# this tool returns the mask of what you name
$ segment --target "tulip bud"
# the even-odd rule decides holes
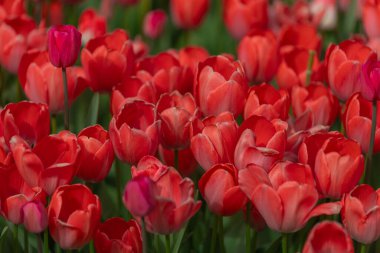
[[[366,99],[371,101],[380,99],[380,61],[377,61],[377,59],[376,55],[371,56],[373,57],[368,58],[368,60],[362,65],[361,86],[360,84],[361,89],[360,89],[362,96]]]
[[[70,25],[58,25],[51,28],[48,33],[48,45],[49,57],[52,64],[57,67],[62,68],[73,66],[78,57],[80,51],[81,45],[81,34],[74,26]]]
[[[153,194],[153,182],[148,176],[142,175],[134,178],[128,182],[125,188],[123,201],[126,207],[133,215],[138,217],[142,217],[146,215],[153,209],[155,204],[155,200]]]
[[[34,233],[39,233],[45,230],[48,224],[48,220],[47,211],[44,205],[39,201],[31,201],[24,205],[21,212],[22,212],[23,222],[24,225],[27,231]]]
[[[144,21],[144,27],[143,25],[144,34],[148,37],[152,39],[159,37],[162,33],[165,27],[165,25],[167,18],[166,13],[162,10],[154,10],[146,14]]]

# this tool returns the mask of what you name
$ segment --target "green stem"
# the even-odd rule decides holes
[[[15,249],[15,253],[18,253],[19,251],[19,243],[18,238],[19,230],[19,226],[17,225],[15,225],[14,230],[14,237]]]
[[[251,207],[249,202],[247,203],[246,214],[247,219],[246,226],[246,253],[251,253],[251,235],[250,218],[250,209]]]
[[[360,253],[366,253],[367,251],[367,245],[365,244],[360,244]]]
[[[165,235],[165,243],[166,253],[171,253],[171,246],[170,239],[170,235]]]
[[[43,252],[45,253],[49,253],[49,242],[48,244],[49,240],[48,236],[49,234],[48,235],[48,230],[47,228],[44,232],[44,239]]]
[[[64,124],[65,130],[69,130],[70,129],[69,114],[70,114],[69,112],[68,95],[68,90],[67,77],[66,68],[62,68],[63,80],[64,98]]]
[[[43,243],[41,238],[41,234],[36,234],[37,240],[37,245],[38,253],[43,253],[43,245],[42,247]]]
[[[55,252],[57,253],[61,253],[61,249],[58,243],[57,245],[56,243],[55,248]]]
[[[179,153],[178,149],[174,149],[174,165],[175,169],[179,170],[178,169],[179,165]]]
[[[161,248],[160,249],[159,236],[158,234],[154,234],[154,238],[155,252],[158,253],[159,253]]]
[[[286,244],[288,244],[287,240],[288,242],[288,235],[284,233],[282,236],[282,253],[288,253],[288,245]]]
[[[51,133],[55,134],[56,132],[57,134],[57,124],[56,115],[51,115]]]
[[[253,231],[253,236],[252,243],[253,241],[252,246],[252,253],[256,252],[256,247],[257,243],[258,233],[254,228]]]
[[[147,238],[145,226],[144,221],[144,217],[141,218],[141,223],[142,237],[143,249],[143,253],[147,253],[148,252],[147,243]]]
[[[376,100],[372,102],[372,120],[371,131],[369,148],[367,154],[366,158],[367,162],[365,174],[365,181],[366,183],[370,183],[371,174],[373,157],[373,153],[375,136],[376,129],[377,113],[377,102]]]
[[[219,239],[220,247],[220,251],[223,253],[225,252],[224,237],[224,231],[223,220],[223,216],[220,216],[218,217],[219,221]]]
[[[117,190],[117,204],[119,217],[121,215],[122,205],[122,194],[121,177],[122,175],[120,165],[120,161],[118,160],[116,160],[116,172]]]
[[[29,235],[28,231],[24,228],[24,251],[25,253],[29,253]]]
[[[211,245],[211,249],[210,251],[211,253],[215,253],[216,251],[216,241],[218,230],[218,218],[219,217],[215,216],[215,219],[212,231]]]
[[[313,62],[314,62],[315,51],[313,50],[309,50],[309,56],[307,65],[306,76],[306,85],[307,87],[310,83],[312,71]]]
[[[94,247],[94,241],[91,241],[89,245],[89,251],[90,253],[94,253],[95,252]]]

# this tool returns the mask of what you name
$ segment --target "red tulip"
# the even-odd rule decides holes
[[[132,41],[128,40],[128,36],[124,30],[116,30],[113,32],[90,40],[82,51],[81,56],[82,63],[86,73],[90,81],[90,87],[95,92],[109,92],[111,89],[125,78],[131,75],[134,70],[135,64],[135,55],[133,51]]]
[[[119,112],[117,115],[114,115],[110,123],[109,132],[110,138],[117,156],[121,160],[133,164],[137,163],[143,156],[153,154],[156,152],[159,142],[159,133],[161,122],[162,121],[156,120],[156,112],[153,104],[150,104],[140,100],[133,100],[127,102]]]
[[[341,198],[345,192],[346,193],[352,190],[359,181],[362,175],[364,168],[364,161],[359,144],[352,140],[344,138],[341,134],[332,132],[334,133],[317,133],[306,138],[300,148],[299,153],[299,161],[306,164],[309,164],[313,171],[316,181],[318,190],[325,197],[337,199]]]
[[[130,212],[133,216],[138,217],[143,217],[149,214],[155,206],[154,185],[152,180],[148,176],[144,175],[140,175],[135,177],[131,180],[127,182],[124,192],[123,201],[125,206]]]
[[[142,240],[141,229],[138,223],[134,220],[130,220],[127,222],[121,218],[115,217],[107,220],[100,225],[95,235],[94,240],[96,252],[101,253],[122,253],[126,252],[137,253],[142,253]]]
[[[207,170],[217,163],[233,163],[233,157],[238,135],[238,126],[231,113],[226,112],[221,114],[216,117],[212,116],[203,120],[204,127],[202,131],[191,139],[191,149],[195,158],[203,169]]]
[[[363,64],[371,57],[375,54],[371,49],[360,42],[351,40],[347,40],[337,45],[330,45],[326,53],[325,62],[327,70],[327,76],[330,87],[333,92],[339,99],[344,101],[348,99],[351,95],[360,90],[360,78]]]
[[[209,208],[212,212],[218,215],[224,216],[228,216],[232,215],[241,210],[246,203],[246,198],[245,194],[241,191],[238,182],[238,172],[234,165],[230,164],[217,164],[208,170],[203,175],[199,181],[199,189]]]
[[[259,31],[253,32],[243,38],[240,42],[237,50],[238,58],[242,63],[248,78],[252,82],[269,82],[274,76],[276,74],[279,62],[279,57],[277,40],[274,34],[270,31]]]
[[[198,166],[198,164],[194,157],[190,147],[188,147],[188,148],[180,150],[178,150],[178,167],[174,168],[179,171],[182,176],[188,177],[194,173]],[[163,163],[168,165],[169,166],[174,167],[175,165],[175,151],[171,149],[166,149],[160,145],[158,150],[160,159]]]
[[[161,143],[164,147],[174,149],[182,149],[188,147],[190,143],[190,140],[196,130],[196,126],[198,118],[198,109],[193,96],[189,93],[182,95],[177,91],[161,95],[156,107],[158,115],[161,121],[161,129],[160,133]]]
[[[70,67],[74,65],[78,57],[81,47],[81,34],[74,26],[70,25],[57,25],[49,29],[48,36],[48,47],[49,57],[51,62],[55,67],[62,68]]]
[[[28,98],[32,101],[47,104],[51,113],[58,113],[64,111],[64,95],[62,71],[58,68],[54,67],[50,62],[46,51],[32,51],[24,54],[21,61],[19,71],[19,78],[23,89]],[[81,67],[73,67],[67,69],[68,92],[69,104],[71,104],[84,90],[88,84],[84,71]]]
[[[63,1],[57,0],[52,0],[48,2],[44,1],[42,3],[42,18],[48,20],[51,25],[60,25],[63,23],[64,17],[64,10]]]
[[[139,164],[131,169],[133,178],[135,178],[141,175],[146,175],[150,177],[154,185],[154,194],[156,201],[155,207],[144,217],[147,231],[152,233],[169,234],[177,231],[201,208],[201,201],[194,201],[194,183],[188,178],[182,178],[178,172],[174,168],[165,166],[157,159],[150,156],[146,156],[140,160]]]
[[[92,182],[99,182],[103,180],[108,174],[111,168],[112,164],[114,160],[114,153],[113,149],[112,144],[109,138],[108,132],[99,125],[96,125],[85,128],[78,134],[78,143],[80,147],[80,151],[77,159],[76,166],[78,170],[76,175],[81,179]]]
[[[316,206],[319,199],[318,192],[314,185],[314,180],[310,169],[307,165],[297,164],[289,162],[278,162],[271,170],[268,175],[263,168],[252,164],[248,165],[247,167],[239,171],[239,183],[243,191],[253,203],[271,229],[283,233],[295,232],[303,228],[310,218],[321,215],[330,215],[339,213],[340,209],[340,202],[331,203],[327,203]]]
[[[281,90],[277,91],[274,87],[266,83],[264,83],[258,86],[254,86],[250,88],[247,100],[245,105],[244,112],[244,119],[247,119],[253,115],[262,116],[269,120],[280,119],[286,121],[288,117],[288,115],[290,104],[290,100],[288,92],[285,90]]]
[[[352,240],[345,229],[344,229],[340,223],[333,221],[322,221],[324,222],[317,223],[309,233],[307,239],[303,248],[302,253],[323,253],[327,252],[346,253],[354,253],[354,248]]]
[[[36,200],[28,202],[27,203],[23,205],[21,214],[23,221],[24,226],[27,231],[33,233],[40,233],[44,231],[47,227],[48,225],[48,219],[47,210],[44,205],[40,201]]]
[[[45,28],[37,28],[35,23],[32,19],[24,15],[13,19],[7,19],[3,21],[0,25],[0,62],[2,66],[12,73],[17,73],[21,58],[25,52],[29,49],[37,49],[42,50],[46,49],[47,44]]]
[[[56,135],[47,136],[41,140],[32,148],[25,143],[22,139],[17,136],[13,137],[10,142],[12,151],[18,171],[28,185],[32,187],[41,187],[50,196],[56,188],[62,185],[70,183],[76,172],[75,163],[79,150],[75,135],[67,131],[63,131]]]
[[[136,77],[129,77],[117,85],[112,89],[111,98],[110,96],[111,111],[113,115],[116,115],[128,100],[138,99],[143,100],[149,103],[157,103],[157,93],[155,88],[151,81],[145,81],[145,82],[140,79]]]
[[[284,26],[281,31],[279,37],[279,46],[282,54],[290,51],[295,48],[300,48],[308,50],[313,50],[319,53],[321,49],[321,45],[322,43],[321,38],[317,31],[315,27],[311,25],[301,24],[292,25]]]
[[[24,0],[3,0],[0,6],[0,20],[2,21],[7,18],[16,18],[21,16],[26,13],[25,12]]]
[[[343,206],[341,212],[342,221],[350,236],[355,240],[363,244],[371,244],[380,238],[380,204],[380,197],[379,190],[374,190],[372,186],[363,184],[356,187],[349,193],[344,196],[342,202]]]
[[[368,153],[372,121],[372,107],[371,102],[365,99],[358,93],[356,93],[347,101],[344,113],[342,119],[344,125],[345,131],[348,137],[358,142],[361,146],[363,153]],[[374,144],[374,152],[376,153],[380,151],[380,113],[378,110],[377,115],[376,130]],[[377,106],[379,107],[380,105],[378,101]]]
[[[29,145],[33,146],[43,138],[49,135],[50,131],[50,118],[48,108],[45,104],[41,104],[30,102],[23,101],[21,102],[8,104],[1,112],[0,116],[0,120],[3,126],[3,131],[5,142],[10,148],[9,142],[13,136],[18,136],[24,139]]]
[[[84,10],[79,18],[78,25],[78,29],[79,31],[82,35],[82,44],[87,44],[88,41],[94,38],[99,37],[105,34],[106,32],[106,27],[107,25],[105,17],[98,15],[94,9],[89,8],[85,10]]]
[[[181,48],[178,53],[178,58],[181,65],[187,68],[190,68],[193,74],[195,75],[197,67],[199,63],[205,60],[209,57],[209,54],[205,48],[193,46],[189,46],[187,47]]]
[[[296,0],[291,6],[282,1],[275,1],[273,4],[274,13],[274,17],[276,22],[279,27],[284,27],[289,25],[291,26],[295,24],[311,24],[311,15],[308,1],[300,0]]]
[[[230,34],[236,39],[240,39],[247,34],[250,30],[257,29],[265,29],[268,24],[268,0],[223,0],[223,16],[224,22]]]
[[[245,120],[239,128],[239,135],[234,154],[234,163],[239,170],[244,169],[248,164],[253,163],[263,167],[267,171],[269,171],[272,165],[283,157],[286,146],[286,130],[284,129],[282,121],[269,121],[263,117],[255,115]]]
[[[180,0],[170,0],[170,6],[171,12],[173,19],[174,24],[178,27],[184,29],[190,29],[195,28],[199,26],[203,20],[209,8],[209,0],[196,0],[192,1]]]
[[[371,39],[380,37],[380,31],[379,27],[380,23],[380,13],[379,4],[377,1],[371,0],[366,0],[362,6],[362,13],[363,23],[364,29],[368,37]]]
[[[47,226],[47,220],[46,211],[44,205],[46,201],[46,195],[41,188],[37,187],[32,188],[28,186],[19,173],[14,164],[13,158],[9,157],[9,158],[5,165],[0,162],[0,214],[5,218],[14,224],[24,224],[26,228],[29,232],[36,233],[42,232]],[[36,206],[37,210],[32,207]]]
[[[371,101],[380,100],[380,61],[378,61],[376,55],[372,55],[372,56],[368,58],[366,62],[362,65],[361,82],[360,87],[360,91],[363,97],[366,99]]]
[[[54,193],[51,199],[48,210],[49,226],[50,235],[51,235],[55,242],[57,242],[62,249],[79,249],[88,243],[93,237],[98,226],[101,216],[101,204],[97,195],[93,194],[90,189],[83,185],[79,184],[67,185],[59,187]]]
[[[199,64],[195,84],[194,95],[202,113],[206,116],[217,115],[223,112],[228,111],[237,116],[243,111],[244,104],[248,87],[247,80],[243,68],[239,62],[235,62],[223,56],[214,56],[216,57],[211,57]]]
[[[296,128],[299,130],[305,130],[318,125],[322,125],[331,126],[335,121],[339,111],[339,102],[337,98],[331,93],[331,91],[322,84],[318,83],[314,83],[306,87],[301,87],[297,86],[292,89],[292,105],[293,113],[296,119]]]
[[[290,89],[296,86],[306,86],[306,78],[309,56],[309,50],[300,48],[294,48],[284,53],[283,52],[283,57],[276,76],[277,81],[279,88]],[[319,64],[318,58],[315,54],[314,57],[312,68],[311,67],[312,74],[318,70]],[[311,80],[313,80],[313,76],[311,76]]]
[[[151,81],[155,87],[158,95],[176,90],[183,94],[187,92],[191,92],[193,88],[193,77],[191,72],[187,69],[181,66],[177,58],[168,52],[164,52],[157,55],[146,58],[140,62],[137,67],[137,77],[144,81]]]
[[[147,13],[144,19],[143,28],[144,34],[148,37],[152,39],[156,39],[157,38],[161,35],[164,30],[166,22],[167,17],[165,12],[163,10],[157,9],[159,10],[154,10]]]

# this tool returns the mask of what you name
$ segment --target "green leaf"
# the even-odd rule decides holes
[[[175,243],[174,248],[172,252],[174,253],[178,253],[179,251],[180,246],[186,230],[188,222],[184,225],[184,226],[179,232]]]
[[[93,96],[89,107],[88,114],[88,121],[87,119],[88,125],[93,125],[97,123],[99,110],[99,104],[100,96],[98,92],[95,92]]]

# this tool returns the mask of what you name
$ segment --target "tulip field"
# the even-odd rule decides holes
[[[380,253],[380,77],[380,1],[372,0],[0,0],[0,253],[308,253]]]

